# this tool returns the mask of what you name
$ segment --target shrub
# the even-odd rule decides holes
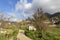
[[[25,33],[25,35],[29,37],[34,40],[40,40],[41,36],[41,35],[40,31],[32,31],[26,30]]]

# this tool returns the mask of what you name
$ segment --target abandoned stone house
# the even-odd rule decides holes
[[[53,24],[60,25],[60,21],[56,22]]]

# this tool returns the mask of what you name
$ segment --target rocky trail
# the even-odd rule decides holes
[[[21,40],[33,40],[24,35],[24,30],[19,30],[19,32],[17,36],[18,39]]]

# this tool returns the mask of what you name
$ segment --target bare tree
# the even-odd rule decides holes
[[[47,27],[47,24],[44,22],[48,20],[47,16],[45,15],[41,9],[38,9],[33,16],[32,20],[31,18],[31,22],[39,31],[40,29],[40,31],[42,35],[41,39],[42,37],[42,40],[44,40],[46,36],[45,35],[45,31]]]

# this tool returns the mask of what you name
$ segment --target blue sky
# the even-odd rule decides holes
[[[4,11],[8,12],[12,10],[13,8],[14,10],[14,7],[18,0],[13,0],[15,1],[11,0],[0,0],[0,8],[1,10],[0,11]]]
[[[19,1],[21,0],[0,0],[0,8],[1,10],[0,11],[4,11],[8,12],[13,11],[11,10],[15,8],[15,4]],[[31,3],[32,1],[33,0],[29,0],[27,1]]]
[[[7,17],[11,17],[12,16],[14,17],[10,20],[14,20],[15,21],[21,19],[25,19],[29,17],[31,17],[32,14],[34,14],[35,10],[39,8],[42,8],[44,12],[47,12],[52,14],[56,12],[60,12],[60,0],[0,0],[0,13],[2,13]]]
[[[14,19],[25,19],[26,17],[24,17],[23,10],[25,10],[23,9],[23,10],[22,9],[20,10],[20,9],[17,9],[18,7],[16,7],[17,4],[21,5],[19,4],[21,0],[0,0],[0,12],[3,13],[6,16],[7,15],[7,18],[8,16],[15,16],[15,18]],[[32,0],[27,0],[26,5],[27,3],[32,3]],[[24,6],[23,2],[24,3],[23,0],[22,0],[22,3],[21,4],[22,6]],[[18,2],[19,2],[19,3]],[[22,4],[23,4],[23,5]],[[19,7],[20,8],[20,7]],[[17,11],[16,11],[17,10]]]

